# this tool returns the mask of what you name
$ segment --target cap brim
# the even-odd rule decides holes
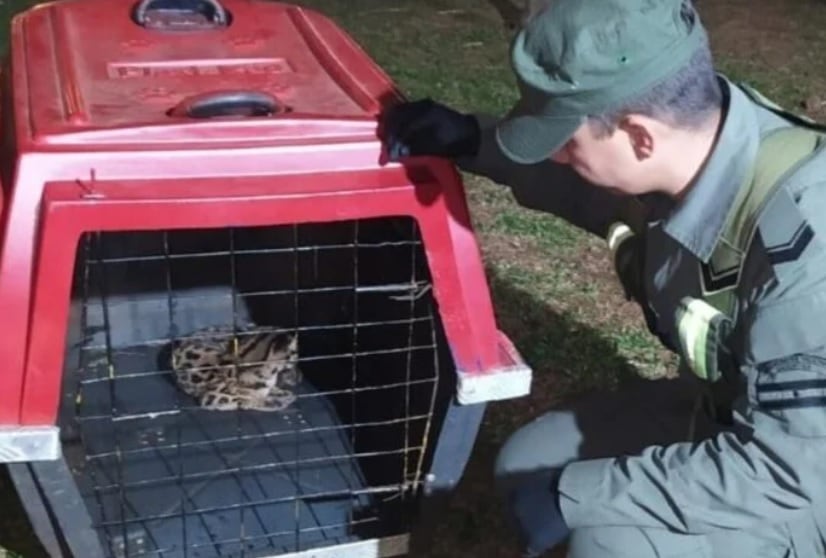
[[[500,123],[496,129],[496,139],[500,148],[507,157],[517,163],[524,164],[535,164],[547,159],[568,141],[585,120],[578,116],[563,117],[542,115],[522,115],[509,118]]]

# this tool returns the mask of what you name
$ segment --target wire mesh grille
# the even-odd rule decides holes
[[[440,371],[438,326],[429,276],[417,227],[413,219],[377,219],[336,223],[213,230],[87,234],[81,242],[76,263],[71,325],[81,342],[69,347],[62,410],[64,449],[107,551],[113,556],[265,556],[393,534],[395,518],[421,487],[428,435],[434,416]],[[300,383],[289,388],[296,400],[279,411],[205,409],[177,383],[171,366],[172,342],[196,339],[206,326],[220,326],[236,352],[250,323],[263,331],[297,334]]]

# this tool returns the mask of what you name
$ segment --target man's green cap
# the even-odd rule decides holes
[[[707,40],[707,35],[690,3],[683,0],[550,0],[546,7],[531,19],[515,38],[511,51],[511,60],[522,97],[496,129],[496,138],[506,156],[519,163],[530,164],[542,161],[563,146],[589,115],[597,115],[646,90],[686,65],[692,56]]]

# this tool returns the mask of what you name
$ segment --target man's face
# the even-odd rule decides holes
[[[588,123],[582,124],[569,141],[550,157],[557,163],[570,165],[579,175],[595,185],[617,190],[627,194],[639,194],[650,190],[650,173],[646,172],[646,163],[652,154],[653,142],[649,131],[631,120],[624,120],[613,133],[601,135]]]

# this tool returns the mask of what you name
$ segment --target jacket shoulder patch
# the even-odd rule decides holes
[[[812,247],[816,236],[815,230],[787,188],[781,188],[767,205],[759,221],[758,227],[768,261],[775,266],[797,261]]]

